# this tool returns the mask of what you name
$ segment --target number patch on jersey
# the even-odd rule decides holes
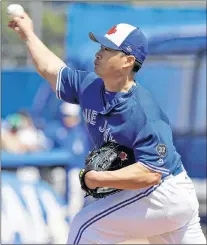
[[[161,144],[157,145],[156,149],[158,154],[162,157],[164,157],[166,155],[167,151],[166,145],[164,144]]]

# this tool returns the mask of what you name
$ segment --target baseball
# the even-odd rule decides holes
[[[12,19],[12,18],[22,16],[24,12],[24,9],[21,5],[17,4],[12,4],[8,6],[7,9],[7,13],[8,17]]]

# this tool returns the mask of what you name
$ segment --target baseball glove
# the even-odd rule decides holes
[[[86,173],[92,170],[99,171],[111,171],[120,169],[130,165],[134,163],[135,161],[134,155],[132,150],[124,146],[122,146],[116,143],[108,142],[103,145],[100,149],[96,149],[91,152],[86,159],[85,163],[86,167],[80,171],[79,176],[81,187],[86,193],[87,195],[91,195],[95,198],[102,198],[119,191],[122,191],[119,189],[117,189],[105,187],[99,187],[95,189],[89,189],[86,185],[84,180]]]

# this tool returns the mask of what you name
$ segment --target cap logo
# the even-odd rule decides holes
[[[126,48],[128,52],[132,52],[132,48],[129,46]]]
[[[111,28],[107,33],[109,35],[116,33],[117,31],[116,27],[118,26],[115,26]]]

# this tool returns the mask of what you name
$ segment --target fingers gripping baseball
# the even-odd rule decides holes
[[[33,31],[33,23],[31,19],[27,14],[28,13],[23,12],[20,16],[13,16],[11,21],[9,21],[8,26],[8,27],[12,29],[19,34],[19,35],[22,40],[26,40]]]

